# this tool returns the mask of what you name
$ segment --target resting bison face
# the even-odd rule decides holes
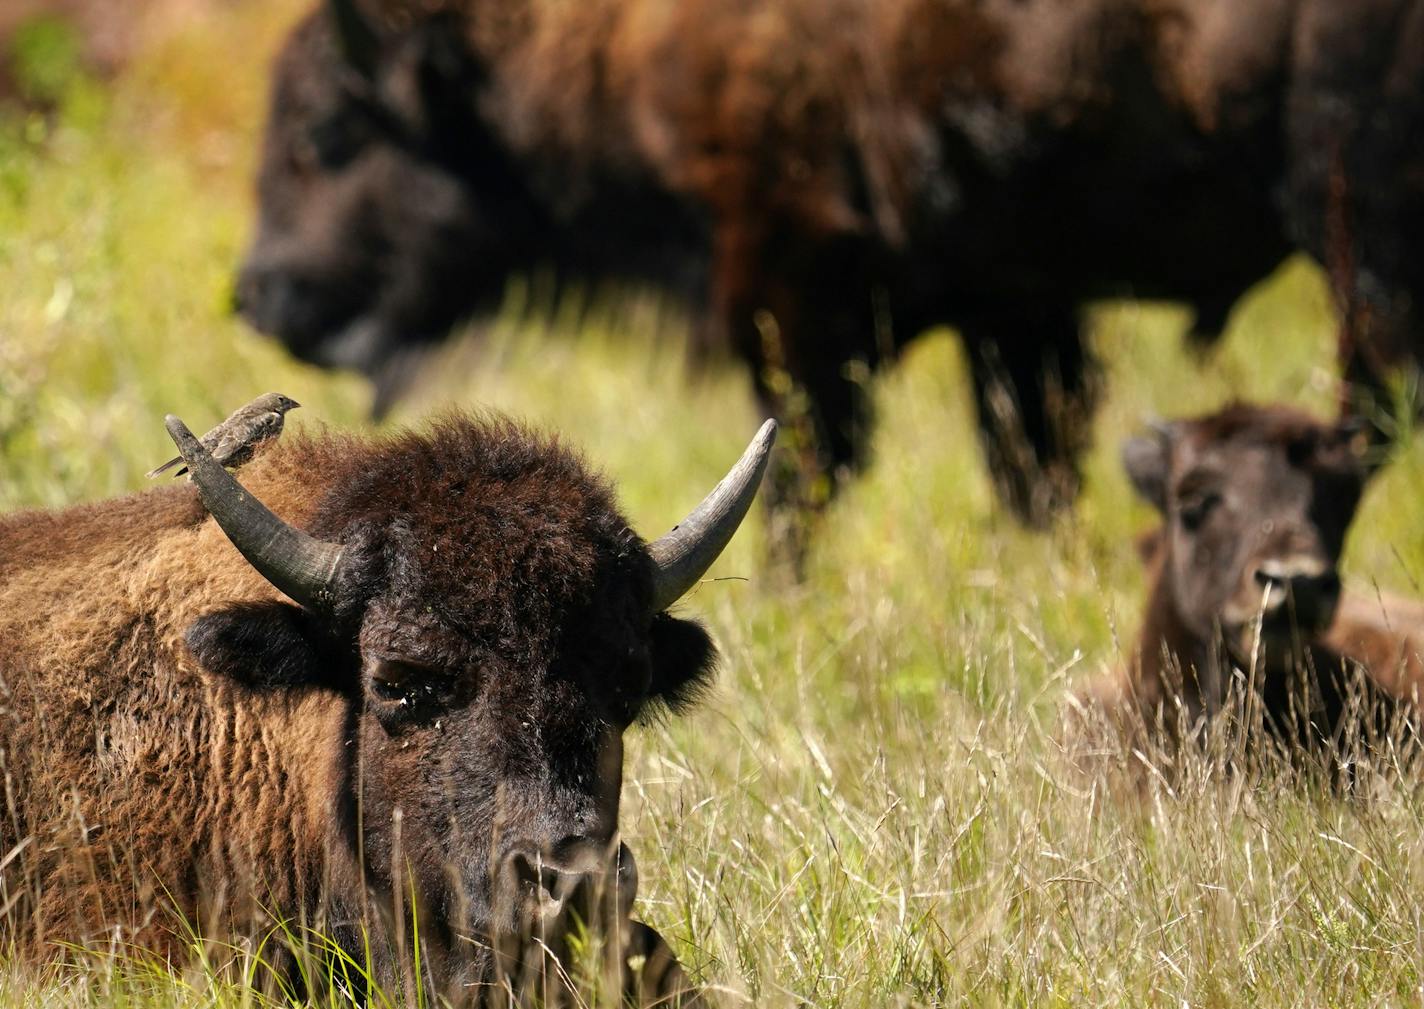
[[[594,889],[617,887],[613,920],[624,920],[634,884],[631,856],[616,843],[623,731],[651,710],[681,707],[707,679],[714,651],[702,628],[664,612],[698,579],[730,537],[755,494],[775,428],[769,423],[726,482],[667,537],[645,545],[620,516],[605,485],[567,453],[513,428],[450,422],[426,438],[406,437],[363,456],[354,470],[331,458],[326,467],[345,471],[307,523],[312,535],[285,524],[241,488],[176,419],[169,423],[208,510],[252,566],[297,604],[245,605],[205,616],[187,633],[189,648],[206,669],[240,678],[261,675],[332,683],[354,696],[349,794],[340,804],[362,874],[382,893],[416,903],[434,971],[456,987],[488,980],[495,967],[515,974],[533,936],[553,946],[573,903],[587,920]]]
[[[1151,436],[1132,439],[1124,446],[1124,462],[1135,489],[1163,515],[1162,576],[1174,618],[1199,641],[1221,638],[1237,660],[1250,656],[1258,617],[1266,647],[1290,640],[1293,633],[1308,640],[1326,627],[1333,616],[1339,593],[1338,558],[1366,480],[1363,439],[1351,425],[1329,426],[1288,408],[1236,405],[1212,416],[1164,425]]]
[[[381,383],[390,380],[399,349],[443,337],[460,316],[500,297],[512,251],[509,238],[530,233],[522,187],[475,112],[484,77],[454,22],[432,17],[397,37],[377,39],[371,27],[358,20],[341,32],[331,11],[323,7],[298,28],[279,57],[258,182],[258,230],[236,284],[235,308],[258,329],[281,339],[297,356],[320,365],[358,368]]]

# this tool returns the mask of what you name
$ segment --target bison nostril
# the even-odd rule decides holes
[[[1283,588],[1290,582],[1290,575],[1283,570],[1281,566],[1267,561],[1255,569],[1254,576],[1256,583],[1263,588]]]
[[[553,892],[559,882],[577,878],[635,871],[631,852],[622,843],[613,848],[612,843],[581,835],[569,835],[547,846],[524,843],[514,845],[504,859],[504,876],[512,883],[538,886]]]
[[[1258,568],[1254,574],[1255,579],[1258,584],[1263,587],[1268,587],[1279,584],[1279,579],[1262,569]]]
[[[1337,573],[1332,571],[1322,574],[1297,577],[1292,579],[1290,583],[1291,594],[1299,601],[1324,602],[1338,595],[1340,588],[1340,581]]]
[[[1320,625],[1329,620],[1334,610],[1340,589],[1340,581],[1336,569],[1314,554],[1263,561],[1253,572],[1254,580],[1261,593],[1260,606],[1264,613],[1285,613],[1288,608],[1293,620],[1297,619],[1303,624]]]

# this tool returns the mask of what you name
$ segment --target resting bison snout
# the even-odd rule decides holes
[[[1261,595],[1261,610],[1268,620],[1285,619],[1300,627],[1317,630],[1327,627],[1339,600],[1340,582],[1338,573],[1322,558],[1315,556],[1298,556],[1287,559],[1262,561],[1254,570],[1254,580]]]

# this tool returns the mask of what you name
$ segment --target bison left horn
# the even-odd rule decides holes
[[[649,545],[649,552],[654,565],[653,586],[653,613],[662,612],[678,600],[698,582],[727,545],[742,521],[758,491],[777,432],[777,422],[767,419],[734,466],[701,503],[668,533]]]
[[[247,491],[211,454],[179,418],[168,414],[164,423],[192,476],[202,502],[235,547],[252,566],[275,587],[306,609],[328,613],[332,607],[334,582],[342,562],[344,547],[317,539],[281,520]]]

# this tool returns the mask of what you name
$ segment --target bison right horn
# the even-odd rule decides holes
[[[202,502],[239,552],[268,582],[306,609],[326,613],[332,609],[334,583],[344,555],[344,548],[315,538],[284,522],[247,491],[211,454],[179,418],[168,414],[164,423],[192,476]]]
[[[697,583],[725,548],[742,521],[758,491],[777,432],[777,422],[767,419],[734,466],[701,503],[668,533],[648,545],[653,564],[653,612],[658,614],[672,605]]]

